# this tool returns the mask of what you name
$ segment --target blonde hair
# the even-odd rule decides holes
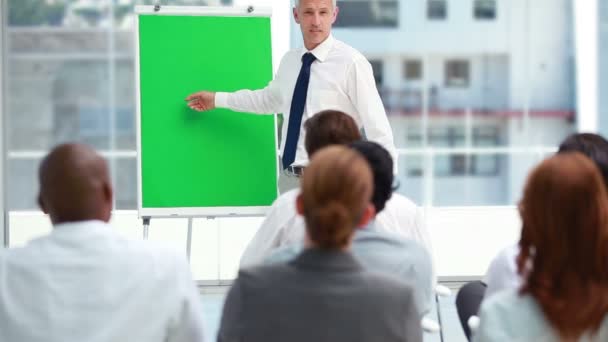
[[[343,146],[329,146],[315,153],[303,176],[301,184],[301,196],[306,227],[309,237],[318,247],[326,249],[338,249],[346,246],[371,199],[373,187],[372,173],[365,159],[355,151]]]

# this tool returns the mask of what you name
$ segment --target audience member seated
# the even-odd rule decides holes
[[[478,342],[495,341],[608,341],[608,199],[601,173],[593,161],[577,151],[558,154],[542,162],[529,176],[519,208],[522,224],[522,229],[517,258],[517,271],[521,278],[521,287],[504,291],[490,297],[481,304],[479,329],[474,333],[473,340]]]
[[[367,271],[356,260],[350,251],[354,232],[358,226],[366,225],[374,214],[374,206],[370,203],[373,189],[372,173],[367,163],[358,153],[343,146],[331,146],[315,153],[302,178],[301,191],[296,200],[296,210],[304,216],[306,231],[306,249],[293,261],[283,264],[265,265],[241,270],[227,296],[218,337],[219,342],[236,341],[293,342],[306,341],[326,342],[391,341],[422,341],[422,333],[411,287],[396,278]]]
[[[38,200],[41,209],[49,215],[54,228],[49,235],[35,239],[23,247],[5,250],[0,260],[0,341],[58,342],[71,341],[103,342],[114,341],[204,341],[199,294],[193,282],[185,255],[156,247],[142,241],[129,241],[119,236],[108,223],[111,215],[113,192],[106,162],[90,148],[75,143],[57,146],[42,162],[39,170],[40,190]]]
[[[460,290],[457,295],[456,304],[461,324],[465,332],[466,336],[470,339],[471,333],[467,323],[469,318],[473,315],[477,315],[482,299],[487,298],[505,289],[513,289],[519,287],[521,283],[520,277],[517,273],[516,258],[519,253],[519,247],[517,243],[506,247],[498,253],[496,257],[491,262],[485,277],[483,281],[477,281],[466,284]],[[569,136],[559,146],[558,153],[572,152],[575,151],[583,153],[593,161],[599,168],[605,184],[608,184],[608,141],[600,135],[589,133],[577,133]]]
[[[294,189],[281,195],[272,205],[265,219],[245,250],[240,261],[240,266],[243,267],[260,264],[275,248],[302,242],[304,235],[304,222],[297,214],[295,208],[295,199],[300,190]],[[329,110],[318,113],[304,123],[305,147],[309,156],[324,147],[335,144],[347,144],[361,139],[359,128],[351,116],[338,111]],[[430,238],[426,228],[422,211],[409,199],[395,192],[386,204],[386,209],[376,217],[377,230],[399,234],[403,237],[417,241],[425,247],[430,255],[433,256]]]
[[[355,232],[352,248],[352,253],[363,266],[369,269],[393,275],[411,284],[414,290],[415,300],[421,316],[429,312],[434,298],[434,290],[433,267],[431,257],[424,247],[414,240],[404,238],[396,233],[379,231],[375,217],[366,226],[362,227]],[[392,194],[393,174],[393,163],[389,152],[380,145],[369,141],[359,141],[349,144],[351,148],[358,152],[367,160],[372,171],[374,182],[374,189],[372,201],[377,215],[385,209],[385,205]],[[302,243],[280,248],[271,254],[266,261],[270,263],[284,262],[294,259],[302,249]]]
[[[261,225],[241,256],[240,268],[261,264],[268,255],[275,249],[281,246],[301,242],[305,234],[303,218],[296,214],[295,201],[301,189],[293,189],[282,194],[275,200]],[[318,113],[304,122],[304,140],[307,153],[310,157],[320,149],[332,145],[344,145],[361,139],[361,133],[356,123],[352,117],[342,112],[333,110],[327,110]]]

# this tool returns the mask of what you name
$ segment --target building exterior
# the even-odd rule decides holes
[[[334,34],[366,55],[371,62],[392,125],[397,146],[401,151],[398,176],[402,192],[422,205],[495,205],[514,204],[519,198],[521,188],[530,167],[553,149],[576,126],[571,0],[458,0],[339,0],[340,13]],[[44,15],[28,12],[24,1],[10,2],[5,55],[8,76],[6,89],[9,210],[35,209],[36,171],[40,156],[55,143],[72,140],[85,142],[105,152],[110,161],[116,186],[116,208],[135,209],[137,196],[136,175],[134,56],[132,16],[133,1],[47,1],[35,10],[45,9]],[[292,23],[289,38],[291,47],[301,45],[300,29]],[[212,0],[211,5],[233,4],[224,0]],[[608,31],[604,14],[602,27],[605,37]],[[604,75],[608,68],[603,57]],[[280,13],[288,11],[282,4]]]
[[[338,1],[340,15],[334,35],[352,45],[367,56],[373,66],[376,80],[392,124],[397,146],[404,149],[421,148],[425,146],[440,148],[512,148],[511,153],[475,155],[452,154],[429,157],[404,156],[400,162],[399,180],[406,187],[403,192],[422,202],[430,195],[433,205],[473,205],[512,204],[518,200],[523,182],[530,167],[551,149],[545,148],[537,155],[514,153],[515,149],[530,146],[553,147],[575,129],[575,86],[572,5],[571,0],[515,0],[511,1],[475,0],[445,1],[439,0],[348,1]],[[424,184],[423,170],[432,158],[434,184],[430,189]]]

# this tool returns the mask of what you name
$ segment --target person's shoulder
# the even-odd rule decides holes
[[[243,268],[239,270],[238,275],[239,282],[244,286],[250,288],[265,287],[269,285],[280,283],[281,279],[284,278],[287,273],[290,273],[292,267],[286,263],[275,263],[273,264],[264,264]]]
[[[268,265],[282,263],[286,263],[295,259],[302,250],[302,245],[292,244],[289,245],[283,246],[278,248],[273,251],[264,259],[264,263]]]
[[[381,271],[364,269],[359,275],[362,279],[361,283],[374,288],[379,293],[386,293],[395,294],[393,293],[409,294],[413,292],[414,290],[410,282],[405,281],[396,275],[386,273]]]
[[[531,324],[543,317],[542,311],[534,298],[528,294],[520,294],[518,289],[506,289],[489,298],[483,300],[480,310],[480,316],[488,315],[492,315],[495,319],[517,325],[517,323],[522,324],[528,322]]]
[[[369,63],[367,59],[363,54],[353,47],[340,40],[334,38],[333,49],[342,57],[352,62],[360,62]]]
[[[502,249],[495,257],[491,262],[490,271],[492,270],[492,267],[503,268],[508,269],[512,271],[516,271],[516,258],[519,252],[519,244],[512,244]]]
[[[293,60],[298,60],[301,58],[302,52],[302,48],[294,48],[289,50],[283,55],[282,60],[282,62]]]
[[[297,196],[299,195],[300,191],[297,187],[296,189],[293,189],[281,194],[275,201],[272,205],[277,205],[292,204],[294,203]]]
[[[387,243],[387,247],[392,246],[394,251],[392,255],[395,258],[400,258],[405,263],[412,263],[419,269],[432,267],[432,259],[430,254],[426,248],[420,243],[412,239],[405,238],[395,233],[379,232]]]
[[[483,281],[489,286],[486,292],[486,297],[489,297],[502,290],[508,288],[516,288],[520,282],[520,278],[517,272],[516,258],[519,251],[519,247],[517,244],[513,244],[502,249],[491,261]]]
[[[389,198],[388,202],[391,202],[396,203],[402,206],[405,206],[417,208],[417,204],[407,197],[399,193],[395,192],[394,192],[391,197],[392,198]]]
[[[409,213],[413,213],[417,211],[419,207],[413,201],[405,196],[398,193],[393,193],[385,205],[385,210],[404,212]]]
[[[399,306],[404,304],[409,305],[415,305],[415,291],[412,283],[403,279],[396,275],[384,273],[379,271],[366,270],[360,273],[360,279],[357,280],[358,286],[360,286],[364,289],[362,293],[366,293],[370,297],[379,303],[385,303],[382,305],[388,305],[388,303]]]
[[[486,333],[502,336],[513,340],[520,339],[525,336],[532,338],[524,340],[541,340],[545,337],[551,335],[551,329],[544,318],[542,311],[533,297],[527,294],[521,294],[515,289],[510,289],[501,292],[483,301],[480,310],[480,325]]]
[[[185,253],[172,247],[157,242],[145,240],[133,240],[121,237],[118,237],[122,242],[123,251],[117,250],[117,256],[124,258],[126,264],[127,260],[135,267],[138,265],[147,265],[157,271],[158,277],[164,274],[187,273],[185,267],[188,263]]]
[[[528,302],[528,304],[534,302],[533,298],[529,295],[521,295],[517,289],[510,289],[508,290],[502,291],[494,296],[483,301],[482,307],[488,310],[493,310],[503,312],[509,312],[515,310],[523,304]]]

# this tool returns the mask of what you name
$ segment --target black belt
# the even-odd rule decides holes
[[[290,176],[301,177],[305,168],[306,167],[300,166],[295,166],[291,165],[293,166],[289,166],[284,170],[286,174]]]

